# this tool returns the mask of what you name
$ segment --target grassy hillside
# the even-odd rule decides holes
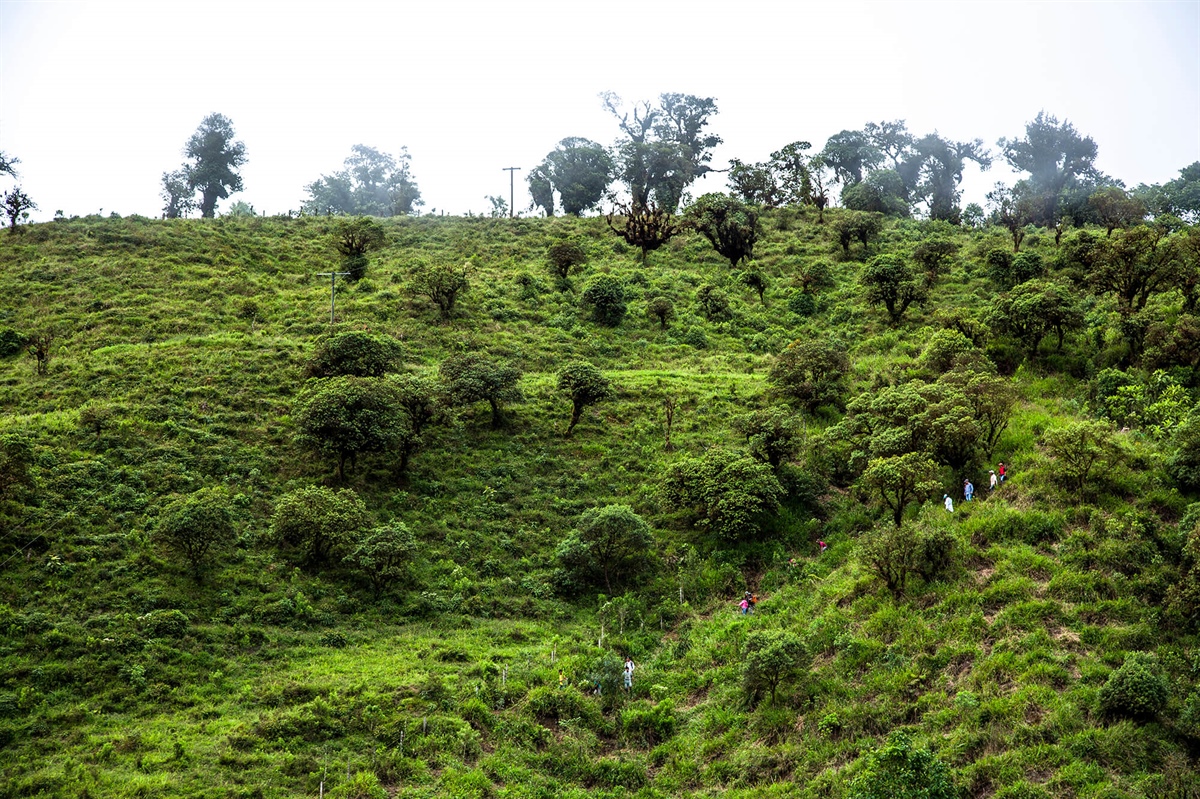
[[[1169,475],[1196,391],[1183,364],[1156,376],[1128,351],[1114,298],[1094,292],[1052,233],[1031,233],[1023,246],[1078,295],[1080,319],[1058,350],[1052,333],[1032,355],[989,323],[986,310],[1005,288],[986,257],[1012,244],[1006,233],[903,220],[844,251],[832,227],[801,211],[770,212],[752,264],[768,281],[764,301],[700,235],[682,234],[642,263],[599,219],[383,219],[387,238],[360,282],[338,284],[336,323],[330,325],[328,272],[341,266],[331,238],[338,220],[241,218],[159,221],[91,217],[32,226],[0,238],[0,338],[53,334],[46,375],[21,351],[0,361],[0,438],[29,445],[29,485],[2,486],[0,573],[0,795],[30,797],[317,796],[573,796],[853,796],[855,777],[885,770],[871,759],[896,730],[938,759],[965,797],[1195,796],[1200,717],[1193,561],[1194,496]],[[393,337],[403,348],[404,373],[437,379],[440,363],[478,352],[520,368],[524,401],[508,405],[508,425],[493,430],[487,402],[449,408],[401,474],[395,452],[361,456],[346,479],[377,523],[403,523],[417,541],[408,579],[380,596],[340,557],[315,567],[275,544],[271,520],[280,497],[303,486],[338,486],[333,463],[296,441],[308,360],[326,335],[347,330]],[[860,403],[942,379],[932,351],[948,329],[977,330],[979,339],[956,355],[1015,392],[1012,414],[990,453],[973,450],[963,466],[936,459],[935,484],[923,485],[900,530],[862,477],[861,437],[881,425]],[[768,375],[790,342],[844,342],[850,365],[840,402],[795,409],[797,446],[777,472],[785,494],[776,511],[753,516],[754,534],[737,540],[715,534],[663,490],[672,467],[707,452],[750,448],[734,424],[751,409],[785,408]],[[654,530],[648,568],[613,596],[564,578],[555,550],[589,508],[629,504]],[[156,534],[172,502],[203,489],[217,489],[232,507],[237,540],[215,552],[200,581]],[[959,248],[897,324],[866,300],[861,275],[877,254],[907,257],[928,240],[953,241]],[[610,379],[616,396],[587,410],[569,439],[570,400],[557,387],[557,372],[570,360],[590,361]],[[421,265],[469,263],[470,288],[448,322],[411,287]],[[802,646],[773,693],[753,684],[756,647],[773,631],[791,631]],[[602,274],[625,286],[629,311],[617,328],[594,324],[580,296]],[[1078,484],[1054,431],[1100,419],[1095,465]],[[563,285],[547,269],[546,246],[567,237],[581,243],[588,262]],[[871,563],[888,546],[925,570],[891,592]],[[1161,325],[1181,327],[1180,294],[1164,291],[1144,311]],[[705,318],[695,296],[707,284],[728,295],[729,318]],[[816,290],[812,313],[795,298],[815,263],[828,263],[830,283]],[[627,654],[638,664],[629,695],[608,683]],[[645,310],[655,297],[671,300],[677,317],[665,330]],[[973,479],[980,500],[944,511],[943,492],[960,499],[963,475]],[[1003,459],[1011,477],[989,493],[986,471]],[[736,612],[745,589],[763,598],[752,616]],[[1117,414],[1114,397],[1142,401],[1140,414]],[[935,419],[930,436],[959,424],[949,414]],[[1117,366],[1130,389],[1106,392]],[[676,408],[667,451],[665,406]]]

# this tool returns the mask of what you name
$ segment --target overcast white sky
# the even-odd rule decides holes
[[[830,134],[871,121],[902,118],[915,134],[934,131],[956,139],[1013,137],[1043,108],[1098,142],[1098,167],[1130,184],[1163,182],[1200,157],[1200,0],[1141,0],[1137,2],[739,2],[612,0],[601,3],[441,0],[319,3],[262,1],[0,0],[0,150],[20,158],[20,183],[41,207],[35,218],[112,211],[158,216],[161,174],[182,163],[182,146],[204,116],[216,110],[230,117],[249,154],[240,198],[271,214],[300,207],[305,183],[337,169],[356,142],[393,153],[407,145],[426,211],[485,212],[487,194],[508,196],[508,166],[518,166],[517,209],[529,205],[522,177],[564,136],[582,136],[611,145],[618,131],[596,96],[609,89],[632,101],[675,91],[716,98],[719,110],[710,127],[725,139],[713,162],[723,168],[732,157],[754,162],[793,140],[808,139],[819,149]],[[966,200],[977,199],[997,180],[1013,180],[1003,164],[966,178]],[[724,177],[717,174],[693,191],[724,190]]]

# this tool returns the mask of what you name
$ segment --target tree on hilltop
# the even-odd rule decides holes
[[[199,207],[203,218],[214,218],[216,202],[243,188],[243,181],[237,170],[246,162],[246,148],[244,142],[236,141],[232,121],[222,114],[214,113],[204,118],[185,146],[185,156],[192,161],[185,165],[188,187],[201,193]]]
[[[386,217],[409,215],[423,203],[420,192],[410,170],[410,156],[406,147],[402,147],[398,158],[361,143],[351,147],[351,153],[345,160],[343,169],[330,175],[324,175],[304,187],[310,197],[302,203],[302,212],[313,214],[338,214]]]
[[[567,137],[560,142],[527,177],[535,206],[541,207],[547,216],[554,216],[554,193],[558,194],[564,212],[578,217],[585,211],[595,208],[600,202],[613,176],[614,162],[607,149],[599,143],[581,137]]]

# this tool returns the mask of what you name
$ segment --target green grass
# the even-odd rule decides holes
[[[663,501],[659,486],[670,463],[714,447],[743,448],[730,422],[748,409],[774,404],[766,377],[775,354],[795,338],[836,337],[850,346],[852,394],[907,380],[942,310],[978,313],[994,292],[978,262],[994,235],[961,231],[962,256],[936,286],[936,302],[911,309],[897,327],[860,299],[859,262],[877,251],[909,251],[926,231],[921,222],[896,222],[870,250],[845,259],[829,231],[788,210],[768,219],[755,263],[769,281],[765,308],[699,236],[682,235],[641,264],[597,219],[515,220],[424,218],[383,220],[389,239],[358,284],[339,284],[337,324],[328,325],[328,284],[314,274],[338,265],[326,218],[156,221],[88,218],[37,225],[0,239],[0,327],[56,334],[49,375],[36,376],[31,358],[0,359],[0,433],[21,435],[34,446],[36,491],[3,520],[0,577],[0,794],[27,797],[295,796],[366,791],[377,782],[395,796],[844,796],[865,755],[900,728],[951,766],[959,786],[972,796],[1169,796],[1195,791],[1194,740],[1181,715],[1200,671],[1195,634],[1162,610],[1185,565],[1178,520],[1190,502],[1162,474],[1162,444],[1129,435],[1083,497],[1060,485],[1041,434],[1088,414],[1089,386],[1070,365],[1092,359],[1090,331],[1014,374],[1019,406],[988,462],[1007,462],[1011,479],[989,497],[985,467],[975,481],[981,500],[946,514],[935,496],[910,514],[913,523],[951,532],[955,556],[946,576],[893,599],[858,556],[859,542],[887,517],[864,495],[829,484],[817,509],[789,501],[754,543],[732,544],[705,534]],[[431,376],[451,354],[482,351],[520,366],[525,401],[509,407],[510,427],[491,431],[486,404],[458,410],[397,475],[388,455],[361,459],[349,482],[379,520],[403,520],[420,544],[410,583],[379,600],[343,565],[301,570],[268,542],[273,503],[289,489],[333,482],[333,465],[297,448],[292,413],[308,353],[330,329],[388,333],[404,345],[406,369]],[[584,509],[626,502],[653,524],[657,543],[650,574],[620,598],[557,593],[553,549]],[[219,484],[230,490],[239,535],[198,585],[152,536],[160,514],[176,496]],[[752,708],[740,684],[747,632],[778,627],[801,634],[812,661],[803,678]],[[1173,689],[1166,711],[1151,721],[1101,716],[1097,694],[1129,651],[1156,652]],[[472,287],[449,323],[408,290],[408,272],[421,261],[473,262]],[[559,364],[589,359],[613,381],[615,399],[587,410],[570,440],[563,436],[571,406],[554,388]],[[619,276],[630,294],[628,315],[617,329],[595,327],[577,299],[594,274]],[[806,320],[786,311],[797,265],[813,257],[832,260],[835,283]],[[545,245],[566,234],[580,239],[590,260],[561,292],[544,264]],[[630,696],[590,692],[604,653],[631,654],[639,664]],[[796,468],[812,471],[837,408],[807,417]],[[693,296],[707,282],[729,293],[735,320],[713,325],[700,316]],[[668,296],[678,317],[666,332],[644,314],[647,300]],[[733,601],[749,587],[764,597],[753,617],[738,616]],[[187,614],[186,630],[174,638],[155,621],[172,609]],[[675,400],[674,452],[665,451],[664,401]],[[80,418],[99,409],[107,414],[98,432]]]

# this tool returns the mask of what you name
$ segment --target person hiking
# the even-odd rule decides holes
[[[989,474],[989,491],[994,491],[998,483],[998,479],[995,471],[990,469]]]
[[[564,690],[566,687],[566,681],[564,669],[560,669],[558,677],[558,686],[559,690]]]
[[[750,604],[748,594],[741,601],[739,604],[740,610],[742,615],[747,615],[749,612]]]
[[[628,691],[630,691],[632,686],[632,675],[635,667],[631,658],[627,657],[624,666],[624,688]]]
[[[953,512],[953,500],[948,494],[944,494],[944,505],[947,512]]]
[[[1006,468],[1004,462],[999,462],[997,469],[998,479],[1000,483],[1004,482],[1006,478]]]
[[[972,483],[968,479],[964,481],[964,493],[965,501],[969,502],[973,500],[972,499],[974,491],[974,487]]]
[[[817,540],[817,544],[819,548],[819,553],[824,553],[828,547],[827,543],[823,540]]]

